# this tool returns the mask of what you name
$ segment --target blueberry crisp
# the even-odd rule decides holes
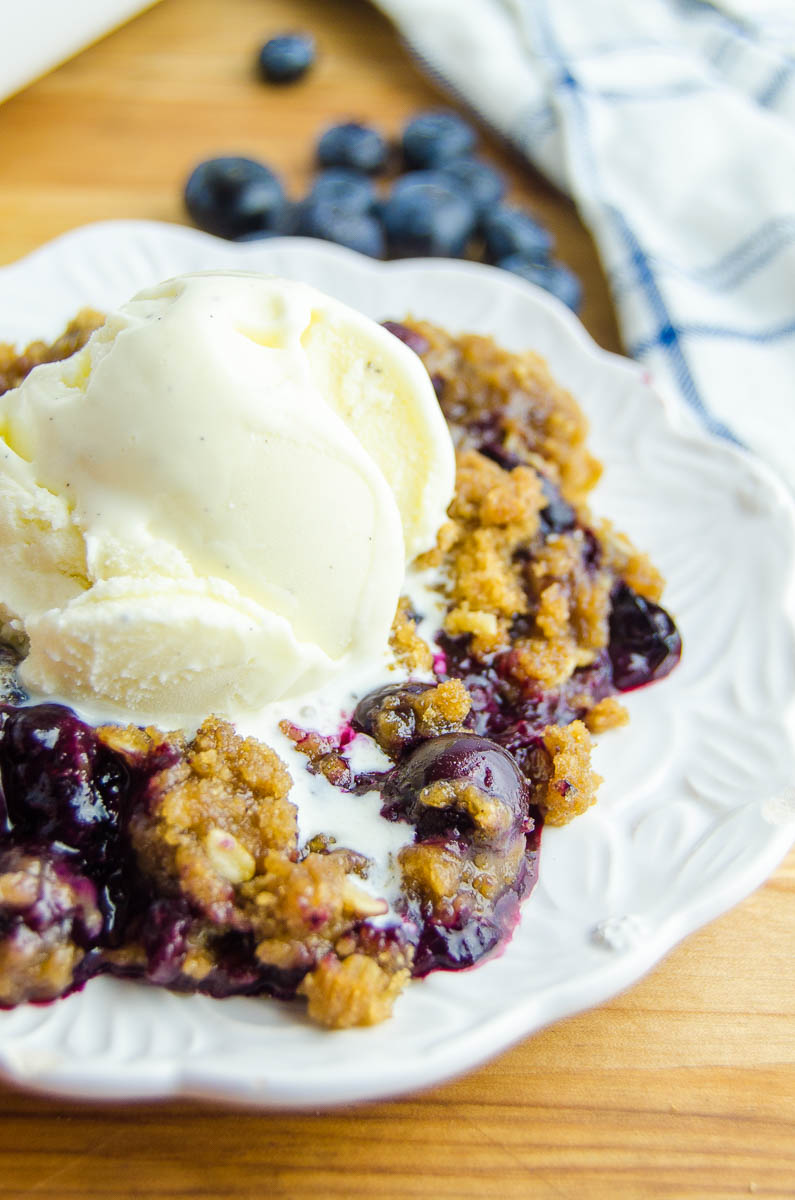
[[[612,526],[592,516],[586,501],[601,469],[587,449],[585,416],[534,353],[509,354],[485,336],[453,335],[414,319],[386,327],[421,357],[456,445],[457,489],[436,546],[417,564],[426,579],[437,580],[438,623],[432,628],[415,595],[402,598],[391,632],[395,680],[357,698],[333,727],[284,718],[279,752],[211,714],[196,731],[88,723],[65,705],[28,697],[16,676],[25,648],[8,629],[0,663],[0,1006],[54,1000],[104,973],[219,998],[235,995],[304,999],[310,1019],[331,1028],[378,1023],[389,1016],[397,996],[412,978],[469,967],[504,945],[537,878],[542,827],[567,823],[593,804],[599,782],[590,765],[591,737],[627,721],[620,694],[664,677],[678,662],[682,644],[672,619],[660,605],[663,581],[652,563]],[[371,862],[361,848],[319,833],[303,840],[291,781],[301,772],[324,780],[343,803],[376,793],[381,819],[405,834],[393,862],[397,886],[389,903],[367,888]],[[0,345],[0,394],[16,386],[36,364],[70,356],[102,320],[86,310],[52,346],[37,342],[22,352]],[[417,166],[428,166],[419,129],[413,153]],[[367,765],[355,750],[365,745],[374,752]],[[239,169],[234,186],[249,186]]]

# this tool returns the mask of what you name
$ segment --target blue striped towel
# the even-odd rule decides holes
[[[756,450],[795,487],[795,1],[789,0],[376,0],[430,72],[524,153],[560,188],[572,195],[597,244],[608,276],[628,352],[648,367],[659,389],[679,395],[695,418],[713,432]]]

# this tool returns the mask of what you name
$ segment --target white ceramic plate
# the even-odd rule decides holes
[[[368,1030],[328,1033],[309,1025],[299,1007],[266,1000],[187,997],[102,978],[63,1002],[0,1013],[0,1070],[26,1086],[93,1098],[192,1095],[234,1099],[266,1107],[323,1105],[376,1098],[439,1082],[476,1064],[552,1021],[601,1002],[639,978],[680,939],[745,896],[771,872],[795,838],[795,586],[795,520],[789,496],[765,469],[744,455],[699,433],[684,414],[664,407],[635,365],[599,350],[572,315],[544,293],[490,267],[442,261],[378,264],[326,244],[290,238],[235,246],[181,227],[114,222],[78,229],[0,272],[0,339],[14,341],[55,334],[82,304],[107,310],[145,286],[190,269],[250,268],[304,279],[379,319],[412,313],[456,329],[491,333],[511,349],[533,347],[546,356],[555,375],[575,393],[592,421],[592,445],[607,467],[594,504],[647,549],[669,578],[666,602],[684,632],[684,661],[667,681],[629,696],[632,724],[601,738],[595,764],[606,779],[598,805],[568,828],[544,831],[539,884],[525,906],[521,924],[503,956],[466,973],[437,974],[408,988],[390,1022]]]

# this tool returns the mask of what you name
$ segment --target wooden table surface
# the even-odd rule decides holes
[[[258,1114],[197,1102],[132,1105],[82,1104],[27,1095],[0,1085],[0,1197],[407,1197],[547,1197],[557,1199],[795,1197],[795,854],[791,854],[769,882],[742,905],[681,945],[644,981],[610,1004],[539,1034],[468,1077],[408,1098],[351,1109],[296,1115]],[[371,118],[393,135],[412,111],[441,103],[439,93],[419,72],[386,21],[361,0],[165,0],[0,107],[0,263],[10,262],[70,227],[112,217],[183,221],[181,186],[194,163],[218,153],[249,153],[274,165],[297,196],[308,179],[316,132],[334,119]],[[512,193],[553,229],[561,256],[585,280],[584,324],[604,347],[621,348],[597,254],[570,204],[484,134],[484,150],[511,177]],[[304,82],[277,90],[259,83],[252,66],[265,35],[294,28],[313,30],[319,43],[319,62]]]

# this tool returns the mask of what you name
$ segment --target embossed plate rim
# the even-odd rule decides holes
[[[311,1028],[296,1008],[252,1000],[219,1001],[170,995],[109,979],[95,980],[81,993],[51,1007],[0,1013],[0,1072],[30,1088],[79,1097],[133,1099],[186,1095],[238,1101],[261,1107],[311,1107],[380,1098],[442,1081],[475,1066],[540,1027],[609,999],[652,967],[677,941],[738,902],[767,877],[795,839],[795,821],[764,821],[760,807],[782,787],[777,774],[747,802],[720,809],[719,787],[708,779],[705,800],[686,810],[670,833],[691,839],[680,877],[705,839],[719,836],[714,849],[731,855],[747,835],[753,846],[707,886],[692,886],[670,910],[651,904],[651,926],[640,913],[607,914],[601,926],[579,913],[556,912],[553,887],[568,853],[575,864],[589,856],[585,848],[658,814],[653,805],[644,817],[615,793],[567,830],[546,830],[541,885],[526,907],[518,933],[502,957],[460,976],[433,976],[401,997],[393,1021],[375,1029],[330,1034]],[[587,406],[597,396],[660,455],[688,456],[703,467],[707,487],[758,506],[763,539],[775,529],[790,545],[788,561],[776,574],[766,614],[787,657],[795,643],[795,511],[789,493],[768,469],[742,452],[709,438],[676,400],[660,401],[637,365],[600,349],[573,315],[545,292],[481,264],[440,261],[375,263],[333,246],[297,238],[232,245],[181,226],[113,221],[75,229],[0,271],[0,329],[7,340],[54,333],[82,303],[106,308],[162,277],[204,267],[270,270],[305,278],[380,318],[404,316],[405,306],[453,327],[512,332],[507,342],[532,344],[548,357],[554,374]],[[627,752],[668,712],[662,696],[686,705],[694,689],[716,687],[696,677],[681,688],[677,676],[631,702],[635,740],[621,743]],[[773,741],[782,761],[795,762],[795,674],[789,675],[761,685],[785,690],[790,704]],[[556,944],[538,961],[547,981],[527,989],[528,963],[550,933],[566,947],[555,968]],[[604,864],[591,862],[597,877],[596,897],[620,892],[622,867],[597,878]],[[637,492],[639,469],[619,455],[607,467]],[[643,505],[637,495],[627,511],[608,512],[630,527]],[[709,761],[720,783],[721,755]],[[503,996],[524,989],[506,1005]]]

